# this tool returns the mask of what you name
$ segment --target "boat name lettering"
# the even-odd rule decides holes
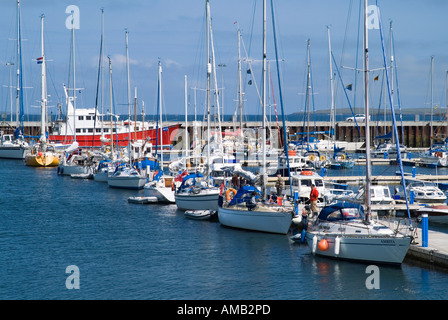
[[[395,241],[390,239],[386,239],[388,240],[381,240],[381,243],[388,243],[395,244]]]

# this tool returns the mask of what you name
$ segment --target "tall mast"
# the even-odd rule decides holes
[[[307,148],[309,148],[310,144],[310,108],[311,88],[311,75],[310,54],[310,39],[308,39],[307,42],[307,90],[306,95],[307,107],[306,105],[307,113]]]
[[[263,154],[262,159],[263,164],[262,169],[262,189],[263,199],[267,198],[266,197],[266,65],[267,67],[266,52],[266,0],[263,0],[263,42],[262,40],[263,54],[262,52],[263,58],[262,81],[263,82],[262,87],[262,132],[263,136],[262,147]]]
[[[125,29],[126,50],[126,59],[127,79],[127,86],[128,106],[128,118],[129,123],[128,127],[129,139],[129,143],[131,140],[131,131],[130,127],[131,115],[131,100],[130,83],[130,79],[129,60],[128,39],[128,31],[129,30]]]
[[[46,72],[46,61],[44,47],[44,16],[42,13],[41,18],[41,57],[39,62],[37,62],[41,64],[41,118],[41,136],[40,138],[41,142],[46,142],[46,117],[47,95]]]
[[[185,133],[184,138],[185,142],[184,143],[185,155],[187,158],[188,154],[188,115],[187,111],[188,103],[188,98],[187,94],[188,90],[187,83],[187,75],[185,75],[185,97],[184,95],[185,103]]]
[[[22,120],[21,117],[23,113],[23,88],[22,65],[22,53],[21,44],[22,40],[21,29],[20,1],[21,0],[17,0],[17,75],[16,98],[16,114],[17,128],[21,127]]]
[[[134,143],[137,139],[137,88],[135,87],[134,104]]]
[[[241,59],[241,32],[239,28],[238,31],[238,104],[239,112],[240,120],[239,118],[240,124],[240,129],[242,133],[243,120],[242,109],[243,104],[242,99],[243,99],[242,84],[242,80]]]
[[[330,82],[331,100],[331,110],[330,119],[331,129],[329,130],[335,130],[335,112],[334,91],[334,82],[333,78],[332,59],[332,52],[330,34],[330,28],[331,27],[327,26],[328,37],[329,57],[330,78]],[[332,136],[333,140],[335,140],[335,133],[334,133],[330,136]]]
[[[434,62],[434,56],[431,56],[430,79],[431,100],[430,104],[431,112],[431,116],[430,135],[430,145],[432,148],[433,142],[433,110],[434,112],[433,103],[433,80]]]
[[[211,86],[211,72],[210,49],[210,7],[209,0],[206,0],[206,49],[207,55],[206,53],[207,79],[206,93],[207,113],[207,178],[209,181],[210,171],[210,132],[211,100],[210,88]]]
[[[74,129],[73,127],[74,135],[74,139],[76,142],[76,76],[76,72],[75,45],[75,22],[74,12],[72,12],[72,58],[73,78],[73,109],[74,115],[73,113],[74,121]]]
[[[365,189],[366,203],[366,221],[370,221],[371,209],[370,189],[371,183],[371,162],[370,145],[369,104],[369,66],[368,43],[368,28],[367,11],[368,1],[364,0],[364,99],[366,120],[365,121],[365,134],[366,156],[366,185]]]
[[[161,63],[159,60],[158,68],[159,72],[158,73],[158,79],[159,87],[158,85],[159,90],[158,94],[159,98],[158,100],[159,106],[159,110],[160,130],[160,170],[164,171],[163,170],[163,164],[164,166],[163,159],[163,133],[162,112],[162,68]]]
[[[111,59],[112,58],[108,57],[109,65],[109,80],[110,100],[110,115],[111,129],[110,127],[111,132],[110,136],[111,148],[111,159],[113,162],[114,156],[114,151],[113,132],[113,115],[114,117],[113,110],[113,99],[112,80],[112,72]]]

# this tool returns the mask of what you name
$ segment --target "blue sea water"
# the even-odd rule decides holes
[[[0,160],[0,299],[13,300],[49,299],[62,300],[109,299],[130,300],[278,300],[327,299],[334,300],[359,299],[363,300],[416,299],[448,299],[448,271],[407,261],[400,267],[380,266],[380,289],[368,289],[365,282],[370,274],[366,272],[367,264],[339,261],[313,256],[307,246],[291,242],[286,236],[236,230],[224,227],[217,222],[188,220],[174,205],[143,205],[127,203],[128,196],[143,195],[143,191],[130,191],[110,188],[105,184],[89,180],[80,180],[58,176],[54,168],[37,169],[25,166],[22,161]],[[76,266],[79,271],[79,289],[68,289],[66,283],[73,274],[65,271],[68,266]],[[374,170],[386,170],[380,166]]]

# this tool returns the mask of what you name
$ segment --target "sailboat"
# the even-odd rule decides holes
[[[153,180],[145,184],[144,188],[146,193],[151,197],[156,197],[159,202],[164,203],[175,203],[175,197],[174,193],[175,189],[174,182],[174,177],[165,175],[163,171],[164,167],[163,160],[163,149],[161,146],[160,151],[159,172],[154,176]],[[163,146],[163,137],[162,133],[163,129],[162,116],[162,85],[161,81],[162,69],[161,63],[159,60],[158,77],[158,99],[160,119],[160,134],[158,137],[161,141],[157,140],[160,145]]]
[[[17,126],[13,134],[7,134],[2,132],[0,135],[0,158],[17,159],[24,159],[27,152],[30,146],[24,139],[20,128],[21,126],[21,113],[23,112],[22,73],[21,42],[21,27],[20,0],[17,0],[17,29],[18,33],[17,40],[17,73],[17,93],[16,97],[17,109]],[[12,88],[10,82],[11,95],[11,121],[12,119]],[[14,64],[10,63],[8,65],[12,66]],[[10,81],[12,76],[10,73]]]
[[[138,189],[142,189],[147,181],[148,178],[141,172],[132,165],[131,153],[129,154],[129,158],[126,162],[118,164],[112,174],[108,176],[108,185],[115,188]],[[130,87],[129,64],[128,39],[128,32],[126,29],[126,57],[127,71],[128,93],[129,109],[130,107]],[[129,128],[129,149],[131,152],[131,144],[130,137],[131,133]],[[110,82],[112,87],[112,70],[110,66]],[[111,107],[113,102],[113,98],[111,97]],[[111,66],[110,59],[108,64]],[[111,94],[112,96],[112,89],[111,90]]]
[[[224,226],[247,230],[281,234],[287,234],[290,228],[293,216],[294,209],[292,205],[286,205],[270,204],[263,201],[258,201],[249,205],[247,199],[249,194],[252,200],[261,200],[266,198],[266,61],[266,0],[263,0],[263,59],[262,80],[263,78],[262,91],[263,129],[263,147],[262,145],[263,156],[261,177],[262,191],[258,190],[255,186],[244,186],[238,190],[232,199],[226,200],[222,199],[219,203],[218,216],[219,222]]]
[[[219,188],[214,187],[210,184],[211,156],[211,152],[210,143],[211,139],[210,134],[211,88],[211,80],[212,66],[210,52],[210,38],[211,28],[210,7],[209,0],[206,0],[206,35],[207,57],[207,87],[206,91],[207,111],[207,167],[206,169],[207,179],[203,180],[204,176],[200,173],[192,174],[185,176],[179,188],[177,188],[175,195],[175,202],[179,210],[218,210],[218,199],[220,192]]]
[[[365,200],[365,210],[360,204],[342,203],[337,203],[326,207],[321,210],[315,223],[310,226],[306,232],[306,240],[313,254],[335,258],[359,261],[365,261],[390,264],[401,264],[405,257],[413,238],[402,230],[393,230],[379,221],[372,221],[371,216],[371,167],[369,120],[367,116],[365,123],[366,131],[366,175]],[[369,114],[369,86],[368,75],[369,70],[368,47],[367,8],[367,0],[364,0],[364,82],[365,114]],[[395,136],[398,137],[394,114],[392,111],[393,116]],[[398,160],[402,170],[402,164],[401,157],[398,152]],[[379,24],[381,33],[381,19]],[[402,172],[402,179],[404,182],[404,176]],[[393,111],[393,103],[391,107]],[[410,228],[405,230],[410,231]]]
[[[44,48],[44,14],[41,17],[41,57],[37,59],[39,64],[41,64],[42,75],[41,84],[41,135],[39,143],[34,146],[25,156],[25,163],[27,166],[40,167],[57,167],[59,164],[60,155],[55,150],[54,145],[47,143],[46,130],[47,88],[46,77],[46,60]]]

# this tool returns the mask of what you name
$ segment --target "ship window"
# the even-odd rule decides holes
[[[84,116],[78,116],[78,120],[84,120]]]
[[[86,116],[86,120],[91,120],[91,116]]]
[[[109,131],[109,130],[110,129],[106,128],[102,130],[106,133],[110,132]]]
[[[101,129],[97,128],[96,131],[98,133],[102,132],[101,131]]]
[[[93,133],[93,129],[91,128],[89,128],[88,131],[89,133]]]
[[[77,127],[76,131],[77,133],[81,133],[81,129],[78,129]]]

